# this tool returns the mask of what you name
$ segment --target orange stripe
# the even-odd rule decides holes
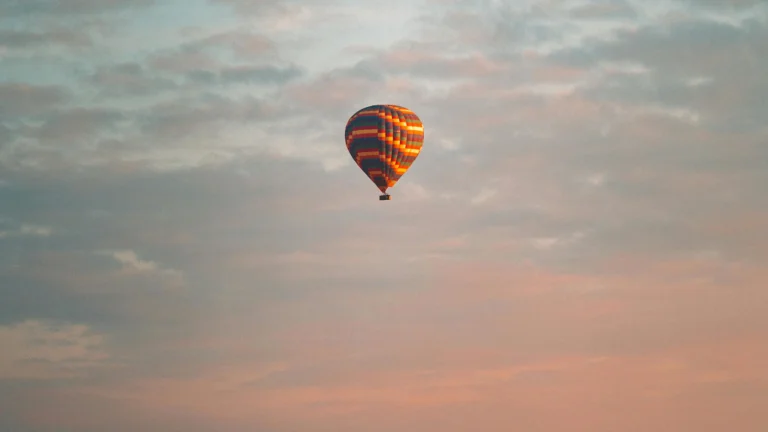
[[[380,129],[376,128],[370,128],[368,129],[362,129],[352,130],[350,134],[349,135],[353,137],[355,137],[359,135],[368,134],[378,134]]]
[[[374,156],[378,156],[380,152],[379,150],[363,150],[365,151],[360,151],[356,153],[356,155],[361,157]]]
[[[403,168],[401,164],[386,155],[381,155],[381,160],[386,163],[396,172],[401,174],[407,171],[408,168]],[[406,145],[400,145],[398,141],[397,149],[403,154],[407,156],[411,155],[416,156],[420,153],[421,147],[409,147]],[[394,140],[388,138],[388,141],[394,145]]]
[[[375,109],[371,110],[361,111],[359,112],[353,116],[353,119],[358,117],[368,115],[377,114],[379,113],[377,109]]]

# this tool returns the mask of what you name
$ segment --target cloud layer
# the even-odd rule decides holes
[[[768,428],[767,313],[768,185],[768,9],[762,1],[424,1],[351,2],[201,0],[37,1],[0,3],[0,207],[0,429],[19,431],[340,431],[682,431],[763,431]],[[348,155],[342,139],[344,123],[359,107],[390,102],[413,109],[425,124],[425,149],[385,202]]]

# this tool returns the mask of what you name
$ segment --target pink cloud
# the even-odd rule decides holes
[[[286,89],[286,94],[290,97],[298,101],[311,106],[332,106],[336,108],[356,105],[352,102],[364,99],[367,94],[371,91],[371,80],[363,77],[337,76],[327,75],[310,84],[305,83],[297,84]]]
[[[205,53],[196,51],[192,51],[186,52],[181,51],[157,55],[151,59],[150,63],[153,67],[161,70],[179,73],[184,73],[192,71],[214,69],[219,66],[219,62],[209,55]]]
[[[109,390],[94,388],[67,392],[71,395],[105,398],[151,415],[181,416],[191,413],[210,422],[245,425],[266,419],[273,424],[326,425],[344,423],[340,430],[354,430],[353,423],[366,422],[390,427],[407,418],[412,427],[426,427],[437,415],[457,421],[446,430],[460,431],[461,418],[474,418],[483,429],[501,431],[520,423],[521,415],[542,427],[553,428],[570,426],[572,430],[640,430],[649,426],[661,431],[674,431],[683,426],[697,425],[706,431],[715,431],[718,417],[726,416],[745,430],[757,431],[768,419],[760,410],[743,408],[744,401],[767,401],[766,396],[754,398],[747,388],[739,389],[740,382],[765,382],[768,378],[762,365],[768,358],[762,339],[715,340],[636,355],[614,356],[553,356],[532,362],[487,367],[467,365],[463,367],[432,370],[381,371],[355,372],[330,384],[283,387],[259,386],[258,378],[284,369],[255,364],[216,369],[190,380],[145,380]],[[42,418],[76,421],[73,415],[54,411],[44,408]],[[695,417],[689,410],[703,410]]]
[[[478,77],[501,72],[508,69],[509,65],[489,58],[480,54],[476,54],[460,57],[449,57],[437,55],[429,52],[421,52],[410,50],[395,50],[387,53],[377,60],[384,70],[427,70],[436,75],[443,73],[449,73],[466,77]]]
[[[559,272],[528,264],[514,265],[504,261],[443,264],[426,268],[434,276],[426,288],[375,293],[351,290],[339,296],[318,295],[279,307],[273,317],[293,324],[277,326],[252,339],[237,336],[234,325],[249,326],[245,321],[222,322],[207,340],[188,340],[184,346],[204,346],[228,354],[228,363],[203,367],[196,375],[185,378],[148,378],[111,386],[58,390],[45,396],[109,400],[121,410],[174,420],[192,413],[202,421],[245,428],[258,424],[334,427],[339,431],[354,430],[368,423],[375,431],[407,425],[420,429],[445,421],[444,430],[459,432],[470,425],[499,432],[518,427],[599,431],[652,429],[671,432],[692,427],[707,432],[720,430],[724,417],[742,430],[755,431],[768,424],[768,417],[755,407],[768,400],[764,365],[768,358],[762,297],[754,295],[768,282],[768,273],[756,267],[735,266],[707,257],[659,261],[629,255],[605,262],[598,273]],[[73,412],[43,405],[35,423],[85,425]],[[698,278],[730,272],[738,279],[701,286]],[[252,360],[266,348],[278,361]],[[297,321],[319,308],[336,311]]]

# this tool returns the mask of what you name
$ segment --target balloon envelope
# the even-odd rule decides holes
[[[378,188],[383,193],[395,184],[408,169],[420,153],[424,137],[423,124],[417,115],[409,109],[395,105],[372,105],[356,112],[347,122],[345,133],[346,146],[357,164]]]

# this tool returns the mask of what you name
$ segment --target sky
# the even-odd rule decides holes
[[[389,432],[394,431],[587,432],[764,432],[768,425],[768,194],[768,3],[761,0],[386,0],[0,0],[0,430],[18,432]],[[345,121],[361,107],[388,103],[409,107],[424,121],[425,140],[422,152],[385,201],[350,157],[343,139]]]

